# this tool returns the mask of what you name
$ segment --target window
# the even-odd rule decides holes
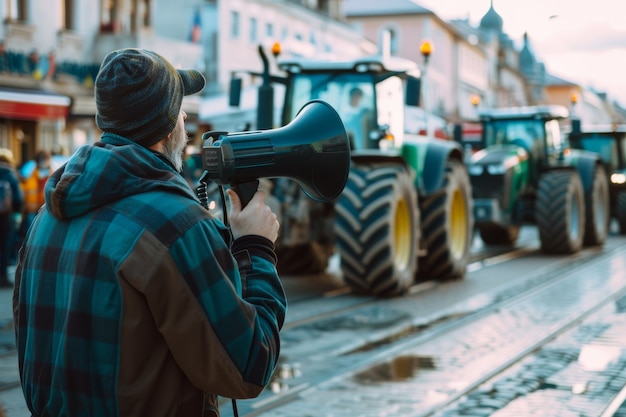
[[[150,27],[151,25],[151,19],[150,0],[144,0],[143,3],[143,8],[142,12],[143,16],[143,23],[144,27]]]
[[[559,124],[557,120],[550,120],[545,123],[546,137],[546,141],[548,153],[553,152],[560,152],[564,147],[563,140],[560,134],[560,129]]]
[[[321,12],[325,14],[329,14],[330,9],[329,0],[318,0],[317,5],[317,9]]]
[[[114,21],[115,5],[113,0],[102,0],[101,4],[100,27],[102,32],[113,32],[114,26]]]
[[[231,37],[235,39],[239,38],[240,28],[240,17],[239,12],[235,11],[232,11],[231,14],[230,31]]]
[[[265,30],[266,37],[272,39],[274,36],[274,27],[272,23],[267,23],[266,26],[266,32]]]
[[[257,30],[258,22],[256,18],[252,17],[251,19],[250,17],[249,37],[249,41],[252,43],[256,43],[257,41]]]
[[[27,20],[27,0],[2,0],[2,14],[5,19],[11,21],[23,22]]]
[[[76,29],[74,22],[74,9],[73,0],[64,0],[62,6],[63,4],[63,9],[62,13],[63,17],[62,27],[68,30],[72,30]]]

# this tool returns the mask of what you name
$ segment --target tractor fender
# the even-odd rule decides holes
[[[446,173],[447,163],[450,160],[458,160],[463,166],[463,150],[460,144],[451,141],[435,139],[412,143],[404,143],[402,153],[405,160],[416,172],[416,185],[421,196],[427,196],[432,194],[442,188]]]
[[[571,160],[577,171],[581,179],[583,185],[583,189],[585,194],[592,191],[592,189],[595,173],[596,166],[601,163],[599,156],[592,152],[581,150],[571,150]]]
[[[382,153],[376,150],[360,150],[351,152],[350,158],[353,163],[364,165],[373,163],[378,164],[382,163],[399,164],[406,166],[408,166],[406,162],[401,155],[397,154],[389,153]]]

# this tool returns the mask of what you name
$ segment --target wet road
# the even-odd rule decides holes
[[[408,296],[384,300],[353,295],[343,287],[340,277],[331,266],[327,274],[283,278],[290,304],[283,336],[281,365],[272,384],[258,399],[237,402],[240,416],[363,416],[378,415],[401,416],[432,416],[490,415],[501,417],[534,415],[577,416],[598,416],[602,392],[616,393],[625,383],[619,375],[626,375],[622,338],[615,328],[624,329],[624,308],[620,307],[619,285],[626,284],[624,258],[625,238],[613,234],[604,248],[589,248],[574,256],[546,256],[539,253],[535,228],[523,228],[516,248],[486,250],[477,241],[467,277],[460,281],[418,284]],[[0,356],[0,383],[11,384],[0,390],[0,403],[9,408],[8,417],[24,417],[28,415],[16,386],[17,368],[13,358]],[[582,368],[583,359],[607,357],[617,353],[604,371],[588,371]],[[518,362],[506,364],[525,350],[519,346],[530,343],[524,333],[537,334],[536,350]],[[524,305],[521,299],[541,287],[545,290],[550,286],[554,292],[531,305]],[[583,318],[576,319],[577,306],[589,306],[594,303],[600,305]],[[549,414],[539,412],[557,404],[572,408]],[[0,347],[5,339],[11,344],[11,328],[0,332]],[[222,407],[224,417],[233,415],[229,401],[224,400]],[[544,336],[559,325],[565,329],[552,338]],[[602,296],[612,295],[618,298],[602,307]],[[462,321],[477,320],[484,317],[464,330]],[[1,320],[11,314],[0,306]],[[603,343],[613,348],[602,350]]]

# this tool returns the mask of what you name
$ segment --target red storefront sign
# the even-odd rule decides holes
[[[30,120],[66,118],[68,116],[71,103],[71,99],[67,96],[37,92],[38,91],[28,92],[0,90],[0,117],[5,118]]]

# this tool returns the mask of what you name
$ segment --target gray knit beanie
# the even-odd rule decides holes
[[[140,49],[129,48],[110,52],[103,61],[95,81],[95,95],[97,111],[96,124],[103,131],[117,134],[146,147],[152,146],[172,132],[177,122],[182,102],[183,96],[200,92],[205,86],[205,77],[197,70],[176,70],[166,59],[154,52]]]

